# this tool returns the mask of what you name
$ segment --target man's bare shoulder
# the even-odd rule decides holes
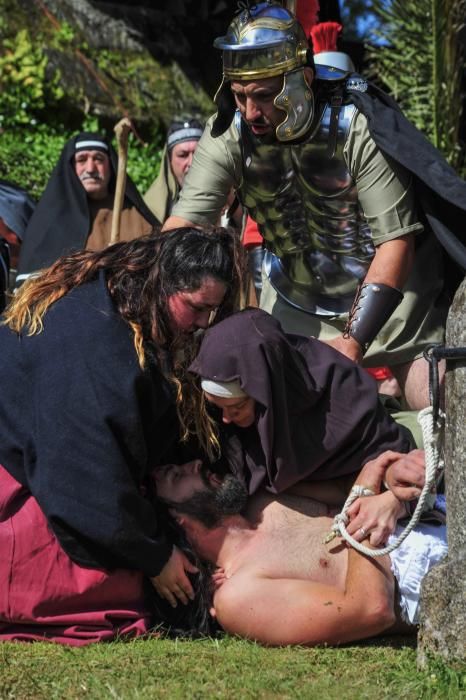
[[[325,644],[338,644],[377,634],[394,624],[393,603],[389,596],[377,596],[372,605],[368,605],[367,589],[356,595],[347,596],[342,588],[330,584],[323,584],[316,581],[291,578],[273,578],[262,575],[258,570],[241,572],[228,580],[219,588],[214,597],[214,608],[217,620],[227,633],[250,639],[271,646],[294,644],[310,645]],[[368,588],[372,586],[372,577],[368,575]],[[371,576],[377,576],[379,572],[374,568]]]
[[[257,627],[255,620],[257,613],[257,607],[261,601],[269,580],[260,576],[254,567],[246,567],[224,582],[214,595],[213,603],[216,619],[225,631],[231,634],[237,634],[241,636],[257,639]]]
[[[250,585],[257,577],[256,573],[252,570],[247,569],[236,574],[230,578],[226,579],[219,588],[215,591],[213,599],[213,606],[218,615],[219,610],[225,613],[228,612],[229,608],[240,604],[248,599],[250,595]]]

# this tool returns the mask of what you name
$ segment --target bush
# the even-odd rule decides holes
[[[27,29],[21,29],[13,39],[5,38],[2,43],[3,47],[0,57],[0,126],[4,128],[15,128],[37,124],[38,117],[45,109],[56,106],[62,98],[64,93],[59,85],[57,72],[51,77],[46,78],[46,71],[48,60],[43,51],[33,44]]]
[[[75,56],[75,49],[86,49],[78,33],[66,22],[62,22],[59,28],[50,32],[49,23],[41,24],[37,21],[42,15],[24,17],[13,0],[0,0],[0,177],[14,182],[26,189],[36,200],[40,197],[58,160],[63,147],[69,138],[80,131],[95,131],[107,135],[115,145],[112,117],[86,115],[89,105],[85,110],[81,104],[82,95],[65,95],[60,83],[63,78],[53,59],[53,52],[71,50],[71,56]],[[160,121],[145,122],[144,142],[130,134],[127,171],[143,195],[159,172],[165,134]],[[98,57],[105,64],[111,55],[101,51]]]

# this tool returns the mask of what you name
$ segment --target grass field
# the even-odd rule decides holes
[[[402,698],[429,700],[436,698],[466,698],[466,667],[453,670],[437,663],[424,671],[417,671],[415,641],[389,639],[367,644],[336,649],[316,649],[294,648],[266,649],[242,640],[224,638],[191,641],[162,639],[153,639],[95,645],[79,649],[43,643],[25,644],[0,643],[0,700],[115,698],[130,699],[171,698],[306,698],[324,700],[336,700]]]

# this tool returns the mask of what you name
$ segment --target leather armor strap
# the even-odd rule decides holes
[[[395,309],[403,299],[403,294],[397,289],[384,284],[376,283],[365,283],[360,286],[354,301],[344,332],[344,337],[353,337],[361,346],[364,353]]]
[[[327,147],[327,154],[329,158],[333,158],[335,155],[337,147],[338,129],[339,117],[343,99],[342,89],[330,98],[331,112],[329,128],[329,133]]]

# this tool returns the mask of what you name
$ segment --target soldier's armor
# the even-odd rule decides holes
[[[243,181],[239,190],[240,197],[251,216],[258,224],[268,250],[265,263],[268,275],[277,292],[293,305],[310,313],[321,315],[338,315],[350,309],[358,285],[365,277],[374,254],[374,249],[370,229],[361,212],[355,185],[343,159],[343,148],[353,119],[357,110],[353,104],[342,104],[338,116],[338,128],[329,140],[332,106],[324,103],[318,110],[320,115],[308,138],[298,144],[275,143],[270,145],[262,144],[250,134],[246,125],[242,126]]]

